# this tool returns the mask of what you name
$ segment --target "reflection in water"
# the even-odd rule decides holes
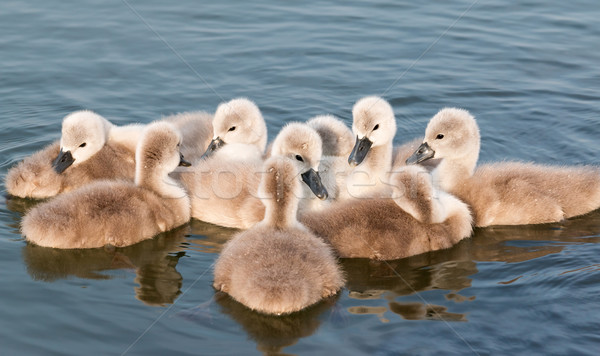
[[[522,226],[499,226],[480,229],[476,229],[473,237],[463,241],[452,248],[393,261],[375,261],[364,259],[345,259],[340,261],[347,276],[347,286],[351,300],[382,300],[383,304],[355,305],[348,308],[349,312],[356,314],[376,314],[382,322],[388,320],[383,316],[387,310],[392,311],[407,320],[424,320],[467,321],[465,315],[447,312],[453,304],[474,301],[477,295],[460,295],[460,291],[471,287],[472,276],[478,273],[477,263],[490,261],[495,262],[514,263],[526,261],[561,252],[568,244],[589,243],[600,243],[600,211],[596,211],[584,216],[553,224]],[[400,303],[396,298],[433,290],[446,290],[445,299],[451,304],[446,306],[423,303]],[[497,282],[503,284],[510,284],[517,281],[520,275],[511,280]]]
[[[420,303],[407,303],[389,302],[389,309],[393,312],[399,315],[404,319],[409,320],[427,320],[450,321],[467,321],[465,314],[453,313],[447,312],[447,307]]]
[[[220,253],[225,243],[235,234],[241,230],[228,228],[204,222],[193,218],[190,223],[191,233],[196,236],[201,236],[204,238],[197,238],[193,237],[187,240],[192,244],[191,248],[206,253]]]
[[[179,258],[185,254],[182,244],[185,240],[186,235],[189,231],[189,226],[184,226],[131,246],[120,248],[109,247],[94,249],[75,249],[71,250],[47,248],[27,243],[23,248],[22,253],[28,272],[33,279],[49,282],[74,276],[79,278],[94,279],[109,279],[113,277],[100,272],[121,269],[132,269],[136,272],[135,282],[140,285],[135,287],[136,297],[147,305],[160,306],[173,302],[181,294],[182,276],[176,269]]]
[[[301,338],[311,335],[317,330],[321,323],[319,317],[324,313],[331,310],[333,306],[335,312],[335,305],[340,293],[335,296],[330,297],[310,307],[298,312],[292,314],[280,316],[267,315],[253,311],[231,298],[226,294],[217,291],[214,298],[220,306],[223,313],[228,315],[242,326],[247,333],[257,344],[257,349],[268,355],[275,354],[280,354],[283,348],[289,346],[293,345]]]

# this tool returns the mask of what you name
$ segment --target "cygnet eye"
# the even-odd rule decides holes
[[[294,157],[299,161],[304,162],[303,158],[301,157],[303,156],[297,155]]]
[[[379,124],[376,124],[373,129],[373,131],[377,130],[379,128]]]
[[[85,147],[86,145],[86,143],[85,142],[81,144],[78,146],[82,148]]]
[[[436,137],[436,139],[443,139],[444,137],[444,135],[442,134],[438,134]]]
[[[233,126],[229,128],[228,131],[231,131],[229,132],[234,131],[235,131],[236,127],[237,126]]]

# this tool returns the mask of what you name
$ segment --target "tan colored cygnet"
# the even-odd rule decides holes
[[[201,158],[210,144],[213,133],[213,129],[212,125],[213,115],[203,111],[194,111],[190,112],[184,112],[168,116],[161,119],[172,123],[182,135],[182,142],[180,150],[185,157],[187,161],[194,163]]]
[[[392,198],[365,199],[361,198],[334,203],[327,209],[318,213],[310,212],[300,216],[300,221],[318,236],[322,238],[333,247],[341,258],[367,258],[381,260],[392,260],[450,247],[471,234],[472,230],[471,224],[472,220],[468,207],[453,196],[434,189],[429,173],[422,167],[409,166],[391,175],[389,183],[392,187]]]
[[[245,161],[220,159],[217,155],[213,155],[199,161],[191,169],[182,169],[172,175],[180,181],[190,194],[192,209],[192,217],[207,222],[222,226],[247,229],[253,226],[264,218],[265,207],[258,195],[258,188],[263,167],[262,163],[256,160]],[[321,153],[321,143],[319,135],[311,128],[303,124],[293,123],[284,127],[273,142],[273,155],[279,155],[295,159],[302,168],[301,173],[296,179],[303,182],[301,192],[300,210],[315,208],[319,206],[320,199],[328,199],[328,192],[321,181],[318,171],[319,160]],[[335,187],[335,182],[331,182],[331,186]],[[318,199],[313,199],[315,195]]]
[[[316,237],[297,221],[296,212],[298,205],[297,197],[301,192],[301,182],[296,178],[300,173],[298,165],[299,161],[281,157],[271,157],[265,163],[260,189],[266,208],[265,219],[251,229],[236,235],[226,244],[215,265],[213,286],[218,290],[227,293],[233,298],[251,309],[268,314],[286,314],[298,311],[316,303],[322,299],[337,293],[344,284],[344,277],[330,248],[323,241]]]
[[[28,157],[9,170],[5,182],[7,192],[14,196],[26,198],[47,198],[80,187],[94,180],[103,179],[133,179],[135,172],[134,152],[136,144],[142,129],[142,125],[131,125],[120,127],[115,126],[99,115],[90,111],[78,111],[66,116],[62,124],[62,136],[59,144],[55,143]]]
[[[306,124],[317,131],[321,138],[322,142],[322,156],[342,156],[347,158],[350,154],[354,145],[354,136],[350,128],[345,125],[344,122],[332,115],[318,115],[307,121]]]
[[[51,197],[78,188],[96,180],[109,179],[123,179],[133,181],[135,174],[135,148],[145,125],[136,124],[123,126],[114,125],[104,118],[90,111],[78,111],[64,117],[62,128],[62,135],[60,143],[54,143],[28,157],[9,170],[5,180],[7,192],[13,196],[39,199]],[[207,147],[212,134],[211,115],[201,111],[176,114],[162,119],[171,122],[183,133],[182,152],[192,160],[198,159]]]
[[[391,192],[387,184],[392,162],[393,139],[396,132],[396,124],[393,110],[389,103],[382,98],[373,96],[360,99],[353,107],[353,121],[352,130],[356,138],[355,145],[348,159],[348,163],[354,168],[347,177],[345,187],[340,188],[340,197],[347,198],[389,196]]]
[[[173,125],[165,122],[158,122],[149,125],[143,132],[136,153],[136,174],[135,183],[122,181],[98,181],[40,204],[27,213],[22,222],[22,232],[27,240],[41,246],[67,249],[82,248],[95,248],[107,245],[120,246],[127,246],[152,237],[161,232],[166,231],[186,223],[190,218],[190,203],[185,191],[167,175],[179,165],[189,165],[183,158],[179,151],[181,136]]]
[[[454,108],[447,108],[442,110],[431,119],[427,127],[424,142],[407,162],[418,163],[434,158],[442,161],[433,172],[435,184],[444,190],[455,195],[470,206],[477,226],[533,224],[555,222],[592,211],[600,207],[600,168],[587,166],[551,166],[517,162],[506,162],[480,165],[476,168],[480,147],[480,137],[478,125],[473,117],[468,111]]]
[[[267,127],[261,112],[255,103],[245,98],[238,98],[225,103],[221,103],[216,110],[212,123],[213,127],[213,138],[209,146],[204,155],[205,158],[211,156],[216,156],[223,160],[236,160],[243,161],[256,160],[262,163],[267,141]]]
[[[301,173],[300,177],[305,184],[302,184],[302,195],[300,196],[299,211],[302,212],[306,210],[319,210],[325,208],[337,195],[338,189],[335,175],[331,171],[332,175],[322,176],[320,173],[322,158],[322,141],[320,135],[311,127],[303,123],[294,122],[288,124],[283,127],[273,142],[271,152],[272,156],[282,156],[298,161]]]

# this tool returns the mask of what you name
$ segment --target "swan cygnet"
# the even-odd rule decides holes
[[[391,198],[357,199],[336,202],[322,212],[309,212],[300,216],[300,221],[318,236],[323,238],[343,258],[367,258],[379,260],[392,260],[411,256],[431,251],[448,248],[470,235],[472,231],[472,219],[467,205],[451,195],[434,189],[430,174],[422,167],[409,166],[391,174],[389,183],[392,188]]]
[[[349,173],[344,186],[340,188],[340,195],[345,198],[389,196],[391,192],[387,183],[391,169],[393,148],[393,139],[396,132],[396,124],[393,110],[389,103],[381,97],[370,96],[358,100],[352,110],[353,118],[352,131],[356,138],[355,144],[348,158],[348,162],[353,168]]]
[[[182,135],[182,143],[180,149],[181,153],[185,156],[187,161],[194,163],[201,158],[210,144],[213,132],[212,122],[213,118],[212,114],[202,111],[192,111],[190,112],[184,112],[168,116],[161,119],[172,123]]]
[[[330,195],[333,200],[337,194],[337,187],[336,178],[332,170],[330,175],[325,176],[321,176],[319,171],[321,167],[322,151],[322,141],[320,135],[312,128],[306,124],[297,122],[293,122],[285,125],[281,130],[273,142],[271,150],[271,156],[281,156],[296,160],[301,172],[300,177],[305,184],[301,185],[302,195],[300,196],[299,211],[310,210],[320,210],[331,202]]]
[[[261,112],[255,103],[248,99],[244,98],[237,98],[225,103],[221,103],[217,108],[212,122],[213,128],[213,137],[203,157],[216,156],[223,160],[242,160],[244,161],[255,160],[262,162],[267,142],[267,127]]]
[[[344,277],[330,247],[307,230],[295,217],[302,183],[296,178],[300,173],[298,161],[274,155],[266,161],[259,189],[266,208],[264,219],[252,228],[236,235],[226,244],[215,265],[213,288],[228,294],[234,299],[251,309],[266,314],[286,314],[298,311],[316,303],[322,299],[337,293],[344,284]]]
[[[261,162],[256,160],[242,161],[221,159],[216,155],[212,155],[195,163],[193,167],[186,169],[181,169],[172,175],[186,188],[190,195],[192,208],[192,217],[207,222],[222,226],[244,229],[248,229],[264,219],[265,206],[258,195],[258,189],[263,166]],[[293,123],[285,126],[278,135],[273,142],[273,155],[288,157],[296,160],[301,168],[301,174],[297,177],[297,181],[303,181],[301,191],[300,210],[318,208],[328,196],[328,191],[322,182],[318,171],[319,161],[321,154],[321,143],[319,135],[307,125],[298,123]],[[336,183],[331,182],[333,189]]]
[[[533,224],[555,222],[592,211],[600,207],[600,168],[585,166],[552,166],[518,162],[506,162],[487,164],[476,167],[480,149],[480,138],[479,129],[475,119],[468,111],[455,108],[444,108],[429,121],[423,142],[406,163],[420,163],[433,158],[440,160],[438,167],[432,172],[436,185],[467,203],[472,209],[476,226]]]
[[[64,118],[62,125],[62,135],[59,143],[54,143],[28,157],[9,170],[5,180],[7,192],[11,195],[24,198],[34,198],[39,199],[51,197],[87,184],[91,181],[102,179],[126,179],[133,180],[135,172],[135,148],[143,127],[142,125],[115,126],[101,116],[93,112],[85,110],[71,113]]]
[[[27,240],[41,246],[67,249],[84,248],[96,248],[108,245],[120,247],[134,244],[186,223],[190,218],[190,203],[185,191],[167,175],[179,165],[189,165],[183,158],[179,151],[181,136],[173,125],[165,122],[158,122],[148,125],[144,131],[136,152],[136,172],[135,183],[123,181],[98,181],[38,205],[27,213],[22,222],[22,232]]]
[[[350,128],[349,129],[343,121],[332,115],[318,115],[307,121],[306,124],[317,131],[321,138],[322,142],[322,156],[341,156],[348,157],[353,149],[354,143],[354,136]]]

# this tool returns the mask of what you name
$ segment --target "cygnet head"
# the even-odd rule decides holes
[[[427,127],[423,144],[417,150],[412,156],[407,159],[406,163],[409,164],[419,163],[433,158],[460,161],[466,165],[472,170],[477,162],[480,146],[480,135],[478,126],[473,116],[466,110],[455,108],[444,108],[435,115],[430,121]]]
[[[157,177],[163,177],[174,170],[179,166],[190,166],[191,164],[185,160],[183,156],[180,152],[180,147],[182,139],[181,135],[177,129],[171,123],[163,121],[159,121],[149,124],[143,131],[142,136],[136,150],[136,184],[141,185],[147,180],[151,180]]]
[[[245,98],[238,98],[225,103],[221,103],[216,110],[213,120],[213,139],[203,157],[207,157],[224,145],[231,144],[241,144],[254,145],[263,153],[265,149],[267,140],[267,128],[262,114],[256,104],[250,100]]]
[[[323,155],[328,156],[346,156],[350,154],[354,145],[354,136],[352,132],[343,121],[331,115],[318,115],[306,122],[306,124],[316,130],[322,139]]]
[[[58,174],[63,173],[69,166],[81,164],[98,152],[105,144],[112,125],[109,121],[94,112],[86,110],[74,112],[68,115],[63,119],[62,128],[62,133],[60,143],[60,153],[53,163],[53,167]]]
[[[365,158],[371,148],[384,145],[391,144],[396,132],[396,124],[393,110],[389,103],[382,98],[374,96],[370,96],[361,99],[355,104],[352,111],[353,117],[352,131],[356,137],[356,141],[348,160],[350,165],[355,166],[361,163]]]
[[[326,188],[322,184],[318,169],[322,154],[322,142],[320,136],[313,128],[301,123],[290,123],[284,126],[273,142],[271,154],[274,156],[281,156],[289,158],[296,161],[303,181],[319,199],[327,199],[328,195]]]
[[[297,178],[299,173],[297,162],[289,158],[280,156],[272,156],[264,162],[264,170],[259,187],[258,195],[264,198],[263,202],[266,208],[264,222],[269,225],[281,228],[286,228],[291,226],[297,224],[296,213],[298,206],[298,198],[301,193],[301,184]]]

